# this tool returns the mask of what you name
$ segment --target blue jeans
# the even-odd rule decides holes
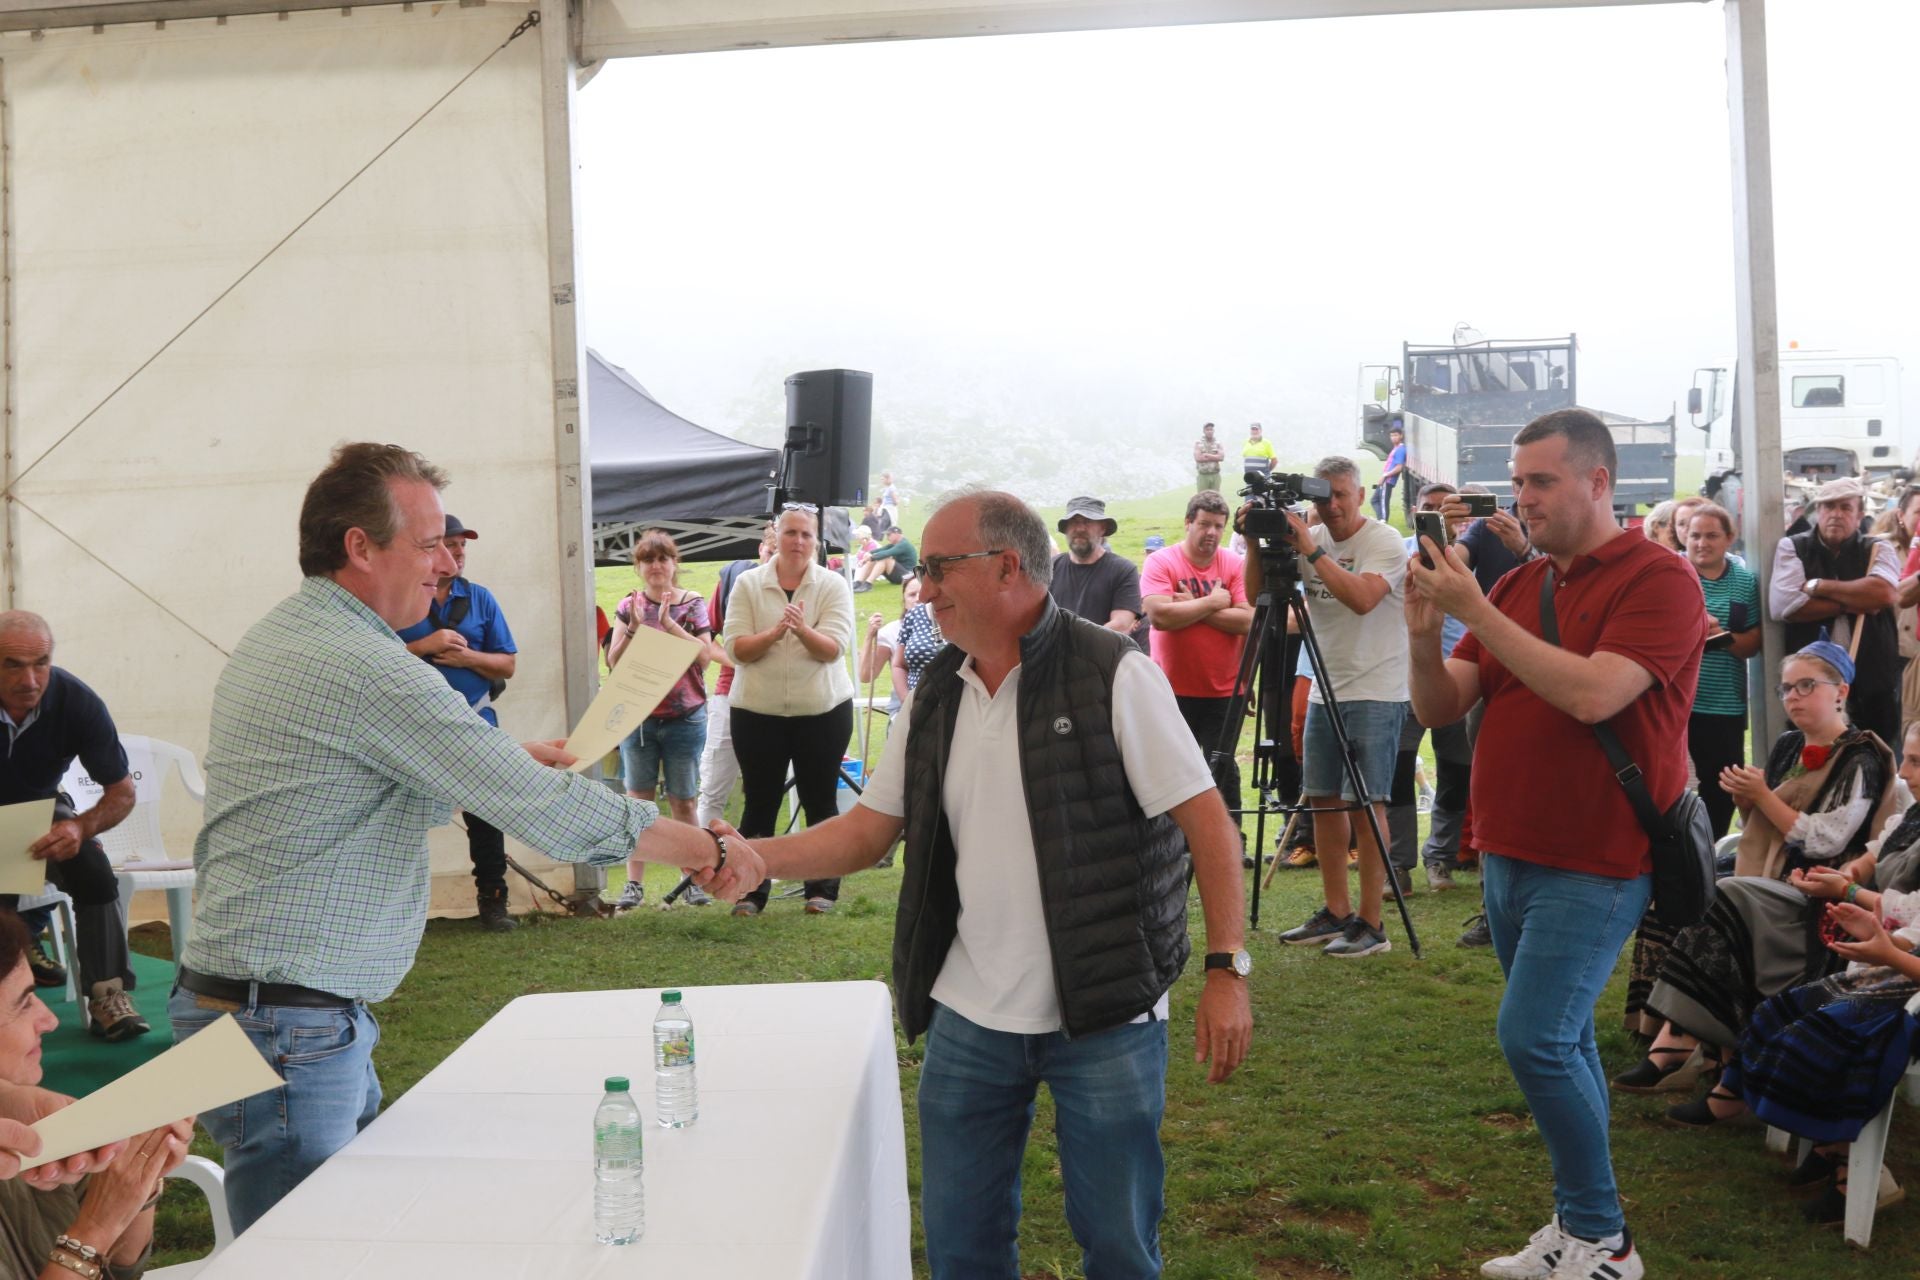
[[[1167,1042],[1165,1022],[1136,1023],[1072,1040],[1060,1033],[1026,1035],[988,1030],[937,1004],[927,1034],[918,1098],[922,1151],[922,1210],[928,1262],[933,1280],[1019,1280],[1017,1229],[1021,1211],[1021,1166],[1041,1081],[1053,1097],[1067,1221],[1082,1249],[1086,1280],[1128,1280],[1161,1275],[1159,1223],[1164,1207],[1164,1161],[1158,1136],[1165,1105]]]
[[[199,1115],[199,1121],[223,1150],[226,1198],[235,1234],[243,1232],[376,1117],[382,1094],[372,1063],[372,1052],[380,1037],[377,1023],[365,1004],[339,1009],[252,1004],[241,1006],[174,987],[168,1010],[177,1044],[231,1012],[254,1046],[286,1081],[284,1086]]]
[[[1405,702],[1341,700],[1340,715],[1363,780],[1368,802],[1389,800],[1403,725],[1411,705]],[[1315,700],[1308,705],[1303,736],[1303,792],[1311,797],[1339,797],[1350,802],[1359,800],[1347,775],[1329,707]]]
[[[699,793],[699,764],[705,746],[707,715],[704,705],[684,716],[673,719],[649,717],[620,744],[625,789],[630,792],[657,792],[658,780],[664,763],[667,796],[684,800],[694,799]]]
[[[1595,1043],[1594,1009],[1625,942],[1639,924],[1651,894],[1651,876],[1622,879],[1560,869],[1488,853],[1482,858],[1484,903],[1493,946],[1508,981],[1498,1016],[1498,1040],[1549,1151],[1555,1178],[1555,1208],[1566,1231],[1594,1240],[1622,1231],[1624,1223],[1610,1155],[1608,1086]]]

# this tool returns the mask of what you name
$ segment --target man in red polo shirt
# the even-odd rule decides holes
[[[1645,1270],[1624,1222],[1609,1151],[1607,1085],[1595,1044],[1593,1006],[1650,899],[1648,841],[1590,726],[1610,721],[1662,812],[1676,800],[1686,781],[1685,732],[1706,631],[1697,584],[1684,561],[1617,525],[1611,508],[1617,458],[1609,429],[1592,413],[1569,408],[1533,420],[1514,438],[1511,465],[1518,514],[1542,556],[1509,573],[1485,597],[1461,555],[1423,544],[1437,565],[1410,561],[1406,602],[1414,713],[1428,727],[1454,722],[1484,695],[1487,703],[1473,763],[1474,840],[1481,850],[1488,927],[1508,983],[1498,1018],[1498,1039],[1552,1157],[1556,1214],[1519,1253],[1484,1263],[1481,1273],[1496,1280],[1638,1280]],[[1551,572],[1560,646],[1544,640],[1540,619],[1542,583]],[[1440,652],[1441,621],[1449,613],[1469,631],[1447,659]]]

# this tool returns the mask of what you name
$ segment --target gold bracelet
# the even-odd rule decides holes
[[[56,1247],[49,1256],[49,1261],[66,1269],[87,1280],[102,1280],[104,1272],[100,1264],[92,1262],[71,1253],[63,1247]]]

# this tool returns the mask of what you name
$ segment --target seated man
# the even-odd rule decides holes
[[[857,574],[853,590],[857,592],[869,590],[876,577],[883,577],[890,583],[899,584],[918,567],[917,553],[913,544],[905,538],[903,530],[896,525],[886,529],[884,544],[870,552]]]
[[[8,754],[0,775],[0,805],[56,798],[55,817],[46,835],[29,848],[33,856],[46,861],[48,882],[73,899],[82,991],[88,996],[91,1031],[115,1043],[150,1031],[126,994],[134,985],[116,875],[96,837],[120,823],[133,808],[135,788],[117,730],[102,700],[83,682],[50,662],[53,640],[49,624],[35,613],[13,611],[0,614],[0,723],[8,737]],[[104,791],[100,801],[85,813],[76,813],[60,793],[60,782],[77,757]],[[11,910],[18,898],[0,894],[0,906]]]

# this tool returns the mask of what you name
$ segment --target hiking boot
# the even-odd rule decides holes
[[[1645,1274],[1644,1265],[1634,1247],[1630,1232],[1623,1232],[1623,1240],[1618,1249],[1563,1233],[1564,1247],[1558,1262],[1548,1276],[1548,1280],[1642,1280]]]
[[[505,888],[489,892],[483,891],[477,897],[479,927],[486,932],[503,933],[517,929],[519,923],[509,913],[507,895]]]
[[[1442,892],[1456,888],[1451,872],[1445,865],[1438,863],[1428,863],[1426,870],[1429,892]]]
[[[703,906],[710,905],[716,900],[698,885],[690,884],[682,895],[681,900],[689,906]]]
[[[612,905],[615,912],[623,912],[642,906],[645,901],[644,884],[638,879],[629,879],[624,885],[621,893]]]
[[[807,898],[804,909],[806,914],[817,915],[830,914],[835,908],[834,900],[823,897],[816,896]]]
[[[27,957],[34,985],[38,988],[63,987],[67,980],[67,970],[54,959],[47,945],[48,939],[46,933],[34,937],[27,953]]]
[[[1565,1240],[1557,1215],[1551,1222],[1534,1233],[1525,1247],[1516,1254],[1494,1258],[1483,1264],[1480,1269],[1481,1275],[1492,1280],[1547,1280],[1558,1263],[1565,1247]]]
[[[1281,864],[1283,870],[1303,870],[1317,867],[1317,853],[1311,845],[1301,844],[1295,846],[1285,857]]]
[[[1413,891],[1413,883],[1411,870],[1395,867],[1393,871],[1393,877],[1402,898],[1411,895]],[[1390,891],[1387,896],[1392,898]]]
[[[1340,958],[1358,958],[1391,951],[1391,943],[1383,928],[1369,925],[1356,914],[1348,920],[1341,936],[1328,943],[1323,949],[1322,954]]]
[[[1486,915],[1478,914],[1467,919],[1466,928],[1457,941],[1458,946],[1464,948],[1478,948],[1491,947],[1492,941]]]
[[[1288,945],[1323,945],[1342,935],[1348,922],[1356,918],[1352,916],[1336,917],[1324,906],[1312,915],[1302,926],[1280,934],[1280,941]]]
[[[148,1033],[151,1028],[136,1010],[120,979],[112,979],[94,984],[88,1004],[91,1033],[110,1042],[120,1042]]]

